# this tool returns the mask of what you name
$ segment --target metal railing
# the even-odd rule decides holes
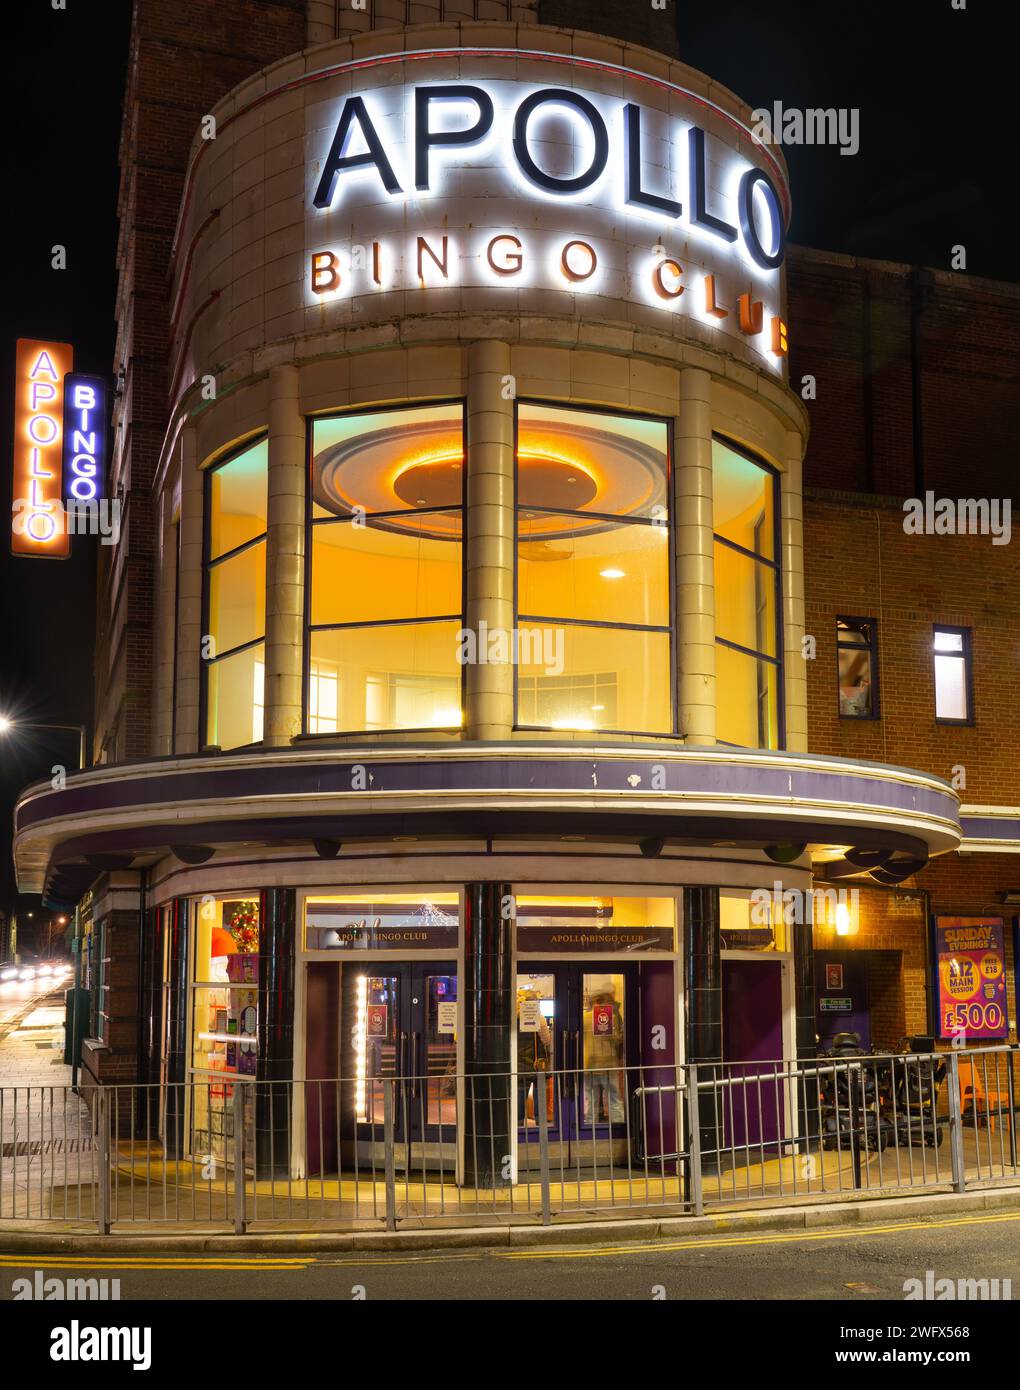
[[[217,1075],[172,1085],[100,1087],[82,1096],[66,1086],[0,1089],[0,1222],[51,1221],[98,1230],[192,1226],[239,1231],[291,1226],[348,1230],[525,1222],[548,1224],[556,1219],[654,1213],[680,1215],[748,1203],[843,1200],[856,1193],[956,1189],[979,1183],[1018,1181],[1014,1049],[1002,1047],[940,1053],[828,1058],[799,1062],[666,1065],[602,1070],[364,1077],[286,1083]]]

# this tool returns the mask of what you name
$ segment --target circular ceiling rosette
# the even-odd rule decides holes
[[[560,417],[550,425],[540,420],[520,422],[518,494],[524,543],[540,559],[542,543],[599,533],[615,525],[604,516],[649,520],[667,513],[665,454],[660,446],[620,432],[617,417],[607,417],[606,427],[591,423],[593,416],[585,415],[575,423]],[[324,446],[313,458],[313,498],[316,518],[350,518],[359,507],[371,518],[371,526],[437,539],[460,540],[464,477],[462,436],[459,420],[408,420],[405,415],[388,424]],[[549,558],[562,558],[562,553],[550,551]]]
[[[313,463],[313,499],[316,517],[350,518],[358,507],[370,515],[372,527],[401,532],[411,531],[423,538],[460,541],[462,528],[460,510],[463,500],[463,439],[459,420],[411,421],[404,418],[378,429],[369,430],[328,445],[316,453]],[[422,517],[422,510],[448,508],[452,510]]]

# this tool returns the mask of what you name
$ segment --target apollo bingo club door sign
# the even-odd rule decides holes
[[[935,995],[938,1010],[937,1031],[940,1039],[947,1040],[963,1036],[969,1041],[1004,1039],[1008,1032],[1003,919],[990,917],[935,916],[933,961],[935,973]]]

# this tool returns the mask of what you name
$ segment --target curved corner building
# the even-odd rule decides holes
[[[785,234],[791,201],[782,151],[757,139],[742,100],[677,59],[670,19],[649,7],[540,3],[218,4],[205,45],[220,61],[197,63],[180,24],[144,0],[136,8],[125,140],[119,354],[125,369],[113,473],[130,487],[125,539],[104,572],[96,765],[57,790],[30,787],[17,809],[21,888],[82,905],[90,938],[94,1017],[84,1068],[93,1080],[354,1078],[330,1134],[297,1109],[290,1141],[295,1171],[335,1170],[371,1116],[373,1075],[468,1076],[516,1067],[520,1003],[536,1001],[551,1034],[551,1066],[585,1070],[609,1003],[629,1064],[794,1058],[816,1048],[815,914],[783,911],[793,900],[845,912],[834,886],[880,866],[896,883],[960,844],[959,797],[941,776],[809,749],[802,484],[807,408],[789,387]],[[413,1120],[420,1152],[466,1153],[475,1137],[515,1144],[508,1119],[445,1109],[438,1085]],[[188,1120],[196,1153],[225,1140],[213,1087]],[[587,1113],[589,1092],[577,1097],[577,1128],[619,1118]],[[158,167],[154,129],[178,152]]]

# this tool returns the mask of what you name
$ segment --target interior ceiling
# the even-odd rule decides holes
[[[610,524],[584,512],[646,519],[662,514],[667,504],[665,454],[657,444],[621,428],[622,423],[609,416],[603,426],[585,413],[576,419],[520,420],[518,498],[533,537],[556,539],[598,531]],[[360,506],[367,513],[391,513],[371,521],[373,527],[441,539],[460,540],[459,516],[400,516],[401,512],[429,508],[459,508],[463,500],[463,445],[460,419],[408,419],[395,413],[393,422],[327,444],[315,453],[313,491],[316,519],[351,517]],[[568,522],[563,515],[544,515],[545,511],[572,513]]]

